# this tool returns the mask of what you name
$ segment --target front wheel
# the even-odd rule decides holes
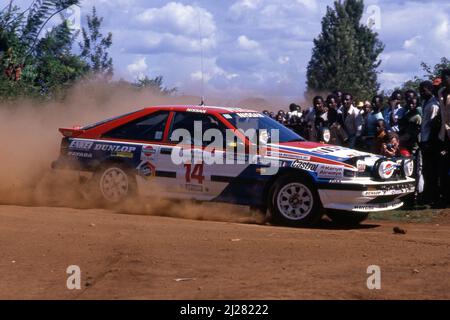
[[[270,197],[270,209],[274,222],[291,226],[313,226],[319,222],[323,214],[322,207],[319,196],[315,187],[305,178],[299,175],[281,176],[271,188]]]
[[[369,215],[368,213],[360,212],[351,212],[335,210],[328,210],[326,214],[333,222],[339,225],[346,226],[356,226],[367,219]]]

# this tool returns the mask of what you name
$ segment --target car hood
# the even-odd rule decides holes
[[[355,158],[370,158],[375,160],[381,157],[368,153],[344,147],[304,141],[301,142],[288,142],[276,144],[270,144],[271,150],[279,153],[278,156],[282,159],[286,159],[311,161],[334,165],[343,165],[347,167],[355,167],[348,164],[348,160]]]

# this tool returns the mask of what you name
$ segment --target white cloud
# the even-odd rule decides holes
[[[305,7],[309,10],[314,12],[318,10],[318,1],[314,0],[298,0],[296,1]]]
[[[290,61],[290,57],[286,56],[280,56],[278,59],[278,63],[281,64],[285,64],[289,62]]]
[[[262,2],[262,0],[240,0],[236,2],[229,8],[231,12],[237,15],[240,15],[246,11],[252,11],[259,8]]]
[[[145,57],[138,57],[133,63],[129,64],[126,68],[129,73],[134,77],[140,78],[140,77],[144,76],[148,68]]]
[[[152,30],[156,30],[199,37],[200,33],[203,36],[210,36],[216,32],[216,26],[212,14],[201,7],[188,5],[176,2],[171,2],[160,8],[154,8],[148,9],[137,15],[137,21],[143,25],[152,28]]]
[[[419,45],[419,41],[421,41],[422,37],[420,36],[416,36],[412,38],[404,41],[403,48],[409,50],[407,49],[412,49]]]
[[[201,71],[198,71],[191,73],[191,79],[195,81],[202,81],[202,78],[204,82],[208,82],[212,77],[211,75],[207,73],[203,73],[203,76]]]
[[[258,48],[259,47],[259,43],[256,41],[250,39],[244,35],[242,35],[238,37],[237,42],[238,40],[238,45],[241,49],[248,50],[254,50]]]

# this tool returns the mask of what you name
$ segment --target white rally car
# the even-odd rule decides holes
[[[192,106],[158,106],[148,108],[79,128],[60,128],[63,135],[60,158],[51,165],[56,169],[67,169],[91,172],[90,184],[103,200],[114,203],[136,194],[151,197],[157,194],[169,198],[224,202],[249,206],[271,214],[274,220],[284,224],[306,226],[315,225],[325,213],[334,221],[356,224],[366,219],[370,212],[392,210],[402,206],[402,197],[414,191],[413,164],[410,159],[390,159],[341,147],[309,142],[272,119],[256,111],[231,108]],[[264,133],[265,145],[254,152],[255,142],[243,133],[249,129]],[[192,135],[193,139],[181,141],[176,133],[181,131]],[[211,138],[210,131],[232,135],[226,138]],[[190,154],[183,162],[175,161],[174,154],[184,154]],[[206,161],[212,157],[225,161]],[[277,137],[273,136],[271,132],[277,132]],[[211,141],[217,143],[211,148]]]

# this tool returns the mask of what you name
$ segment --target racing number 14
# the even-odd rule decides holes
[[[202,184],[205,178],[203,174],[203,163],[199,163],[201,164],[195,164],[192,170],[192,164],[183,164],[186,169],[185,180],[186,178],[186,183],[190,183],[192,179],[197,180],[199,184]]]

